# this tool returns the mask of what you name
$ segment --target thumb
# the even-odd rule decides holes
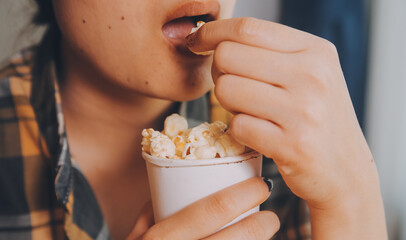
[[[153,224],[154,226],[154,219],[152,205],[152,201],[148,201],[144,206],[139,215],[132,231],[126,239],[127,240],[134,240],[139,239]]]

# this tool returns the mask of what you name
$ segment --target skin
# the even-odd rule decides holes
[[[313,239],[386,239],[386,229],[378,177],[373,159],[356,119],[341,70],[335,46],[325,40],[278,24],[251,18],[221,20],[208,23],[187,40],[190,49],[199,52],[215,50],[213,57],[186,57],[171,46],[162,35],[161,29],[168,11],[188,0],[150,0],[128,1],[113,5],[108,0],[53,0],[55,12],[62,34],[63,83],[60,87],[66,124],[73,160],[78,163],[93,189],[114,239],[205,239],[269,239],[279,229],[279,222],[275,214],[265,211],[252,215],[244,220],[214,234],[220,228],[235,217],[264,201],[270,195],[267,186],[261,179],[255,178],[233,186],[199,201],[171,217],[154,225],[150,207],[147,203],[150,198],[145,167],[140,150],[141,130],[148,127],[161,128],[164,117],[178,108],[176,102],[198,98],[215,85],[216,96],[224,107],[235,114],[230,127],[232,135],[240,142],[274,159],[285,181],[294,193],[308,202],[311,213]],[[219,1],[221,6],[220,19],[231,17],[234,0]]]
[[[188,39],[191,49],[195,51],[204,51],[215,49],[212,73],[215,84],[216,95],[223,107],[237,114],[233,119],[230,127],[232,135],[239,141],[257,150],[274,159],[286,183],[295,194],[308,201],[311,214],[313,239],[387,239],[382,200],[380,196],[379,180],[374,161],[356,118],[350,99],[334,45],[326,40],[282,25],[252,18],[241,18],[221,21],[207,24],[196,34]]]

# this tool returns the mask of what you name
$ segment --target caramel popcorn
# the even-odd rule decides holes
[[[245,152],[245,147],[237,142],[226,129],[227,129],[227,125],[221,121],[217,121],[210,124],[206,122],[196,127],[188,129],[188,125],[186,119],[177,114],[173,114],[165,119],[164,128],[162,132],[156,131],[151,128],[142,130],[142,150],[147,153],[156,157],[172,159],[186,159],[190,160],[205,159],[210,159],[218,157],[223,157],[236,156]]]

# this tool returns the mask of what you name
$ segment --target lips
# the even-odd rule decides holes
[[[200,21],[209,22],[217,19],[220,11],[220,5],[217,1],[211,0],[213,1],[198,1],[188,2],[176,8],[169,13],[165,23],[162,27],[162,32],[166,39],[173,45],[177,48],[183,50],[187,49],[186,44],[185,38],[190,32],[193,27],[195,27],[197,22]]]
[[[186,17],[177,18],[173,20],[168,22],[162,27],[162,31],[167,38],[172,42],[176,44],[181,44],[185,42],[185,37],[190,33],[192,28],[196,26],[197,21],[202,21],[207,22],[212,21],[213,17],[209,15],[201,15],[199,16],[195,16],[191,17],[185,16]]]

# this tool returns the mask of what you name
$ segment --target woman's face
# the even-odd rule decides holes
[[[95,71],[107,79],[126,88],[149,96],[167,99],[175,101],[183,101],[198,98],[212,87],[210,72],[211,57],[197,56],[188,51],[185,45],[184,38],[190,31],[196,20],[211,20],[231,17],[235,0],[123,0],[119,1],[103,0],[53,0],[55,12],[64,40],[67,44],[68,52],[75,56],[75,61]],[[191,18],[198,15],[205,16]]]

